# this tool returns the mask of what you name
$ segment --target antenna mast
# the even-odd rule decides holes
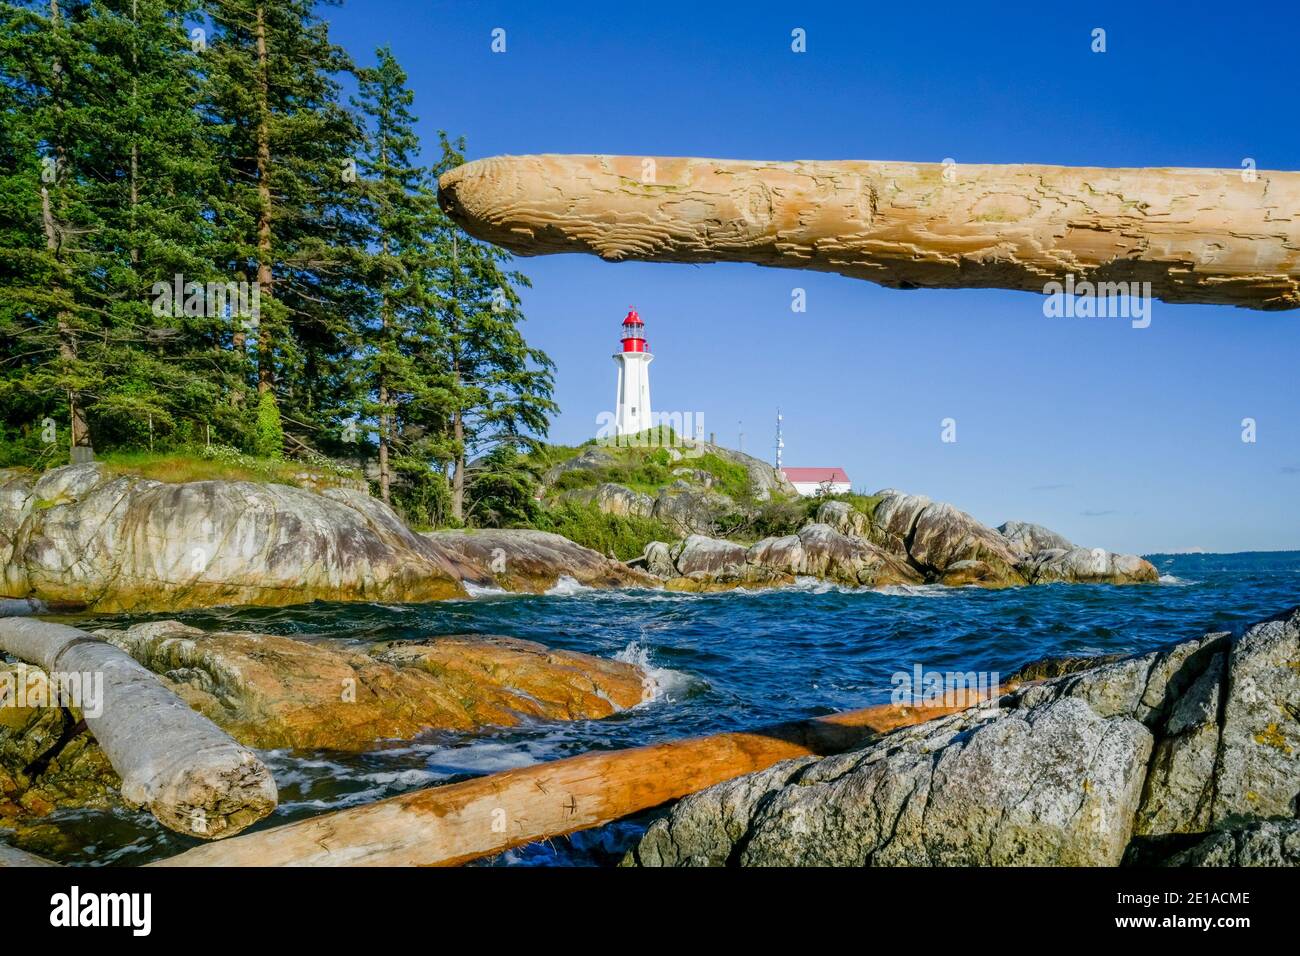
[[[775,464],[776,471],[780,471],[782,467],[784,445],[782,427],[783,417],[778,406],[776,416]]]

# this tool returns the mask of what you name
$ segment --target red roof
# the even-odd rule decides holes
[[[843,468],[837,467],[786,467],[781,470],[786,478],[793,483],[822,483],[827,482],[848,484],[850,480]]]
[[[631,309],[623,322],[623,325],[643,324],[639,317],[638,313],[633,309]]]

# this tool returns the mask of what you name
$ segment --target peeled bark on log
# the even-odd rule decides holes
[[[1048,282],[1151,283],[1151,295],[1169,302],[1220,304],[1270,310],[1300,308],[1300,172],[1205,169],[1119,169],[1030,165],[982,165],[852,161],[763,162],[710,159],[580,155],[493,156],[445,172],[438,185],[444,211],[473,235],[523,255],[588,251],[610,261],[633,260],[694,263],[728,261],[838,273],[895,288],[998,288],[1045,293]]]
[[[745,732],[725,733],[618,751],[595,752],[414,792],[187,851],[152,866],[451,866],[539,840],[602,825],[789,758],[843,752],[871,736],[964,709],[960,707],[915,708],[885,705]]]
[[[44,669],[56,681],[58,675],[89,675],[93,682],[102,674],[102,699],[96,715],[80,705],[87,727],[121,779],[121,797],[131,805],[146,806],[161,823],[173,830],[205,840],[230,836],[268,815],[277,805],[277,790],[270,771],[252,751],[240,745],[160,683],[157,677],[116,646],[71,627],[32,619],[0,618],[0,650]],[[84,692],[82,705],[90,700]]]

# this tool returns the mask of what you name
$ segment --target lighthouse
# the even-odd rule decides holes
[[[644,335],[644,324],[635,310],[631,309],[622,324],[621,349],[612,356],[618,368],[616,400],[615,436],[631,435],[652,427],[648,367],[653,359]]]

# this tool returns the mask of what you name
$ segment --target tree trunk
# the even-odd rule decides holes
[[[129,804],[147,807],[161,823],[173,830],[208,840],[232,835],[268,815],[277,805],[277,790],[269,770],[252,751],[238,744],[210,721],[190,707],[126,652],[79,629],[32,619],[0,618],[0,650],[45,669],[53,681],[62,675],[96,679],[102,676],[102,699],[98,708],[81,706],[86,724],[121,780],[121,795]],[[91,699],[83,694],[83,705]]]
[[[383,504],[390,504],[390,490],[389,451],[388,439],[389,419],[387,412],[388,391],[381,372],[378,394],[378,398],[380,406],[379,425],[379,442],[378,453],[380,494]]]
[[[257,280],[262,298],[269,300],[273,294],[272,249],[272,230],[271,159],[269,121],[269,71],[264,4],[258,2],[256,10],[256,51],[258,68],[257,85],[257,150],[258,198],[257,239],[258,257]],[[271,337],[265,324],[258,324],[258,392],[263,393],[273,388],[274,376]]]
[[[138,267],[140,262],[138,210],[139,194],[139,161],[138,128],[134,128],[130,150],[129,167],[129,194],[131,213],[130,218],[131,240],[130,259],[133,266]],[[132,0],[132,98],[133,124],[138,123],[138,56],[137,47],[139,26],[138,21],[138,0]]]
[[[71,387],[68,392],[70,439],[70,461],[75,464],[93,461],[94,455],[89,427],[79,392]],[[47,249],[55,259],[60,273],[65,270],[61,252],[61,231],[57,225],[49,190],[43,186],[41,190],[42,208],[42,220]],[[77,359],[77,342],[71,314],[61,309],[55,318],[60,360],[70,372]],[[61,116],[62,63],[57,54],[52,61],[52,85],[56,102],[55,108]],[[66,150],[62,141],[55,143],[55,185],[64,173],[66,162]],[[52,27],[57,38],[62,21],[58,0],[50,0],[49,5]]]
[[[465,474],[464,432],[463,417],[461,410],[458,406],[453,412],[453,436],[457,449],[453,475],[452,498],[452,515],[458,521],[464,522],[464,496]]]
[[[390,504],[389,435],[388,389],[385,362],[389,349],[390,312],[389,281],[386,278],[380,311],[381,331],[378,371],[377,396],[380,408],[379,415],[378,456],[380,493],[383,504]],[[389,235],[385,232],[382,238],[382,251],[386,261],[391,249]],[[387,168],[386,147],[382,147],[380,153],[381,168]]]
[[[840,753],[879,733],[911,725],[962,709],[954,707],[914,708],[886,705],[741,733],[726,733],[619,751],[600,751],[401,795],[361,807],[342,810],[183,853],[154,865],[215,866],[454,865],[536,841],[601,825],[793,757]]]
[[[522,255],[588,251],[611,261],[738,262],[839,273],[896,288],[998,288],[1048,293],[1048,283],[1150,283],[1151,295],[1169,302],[1223,304],[1259,309],[1300,308],[1300,173],[1241,170],[1080,168],[1030,165],[982,165],[849,161],[753,162],[709,159],[549,155],[489,158],[466,164],[441,176],[438,199],[446,212],[470,233]]]

